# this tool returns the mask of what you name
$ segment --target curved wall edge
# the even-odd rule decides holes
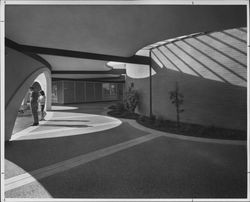
[[[46,105],[48,111],[51,106],[50,95],[51,97],[51,76],[50,69],[42,64],[38,61],[20,52],[10,48],[6,47],[5,64],[5,103],[6,101],[5,110],[5,141],[8,141],[11,137],[12,133],[15,123],[18,112],[23,99],[25,96],[29,88],[35,80],[39,75],[44,73],[46,80],[47,101]]]

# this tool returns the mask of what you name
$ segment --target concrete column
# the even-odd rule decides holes
[[[40,74],[44,74],[47,82],[47,99],[48,101],[47,106],[50,107],[51,105],[51,79],[50,72],[49,68],[44,66],[43,64],[36,60],[20,52],[10,48],[6,48],[5,65],[5,123],[5,141],[7,141],[11,138],[12,132],[19,109],[24,98],[29,88]]]
[[[150,50],[149,53],[150,60],[149,71],[149,96],[150,98],[149,109],[150,107],[149,112],[151,118],[153,114],[152,113],[152,64],[151,60],[152,62],[151,55],[151,51],[153,50]]]

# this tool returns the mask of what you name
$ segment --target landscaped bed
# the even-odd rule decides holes
[[[107,114],[114,117],[119,118],[133,119],[137,119],[139,116],[138,114],[129,112],[130,111],[124,111],[122,112],[114,110],[112,110],[107,113]]]
[[[116,104],[118,105],[113,105],[108,108],[111,109],[108,113],[111,117],[112,116],[119,118],[135,119],[138,123],[146,127],[157,130],[170,133],[189,136],[208,138],[218,139],[239,140],[246,140],[247,138],[247,131],[229,129],[221,128],[213,126],[205,126],[196,124],[182,123],[181,122],[179,126],[178,127],[175,121],[165,120],[160,119],[162,120],[156,119],[155,117],[149,118],[151,117],[141,116],[132,112],[130,112],[123,107],[122,104]]]

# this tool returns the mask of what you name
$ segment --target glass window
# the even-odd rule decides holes
[[[116,84],[107,83],[103,83],[102,85],[103,91],[103,95],[104,97],[115,96],[117,94],[116,85]]]
[[[106,97],[109,96],[110,92],[109,85],[109,83],[103,83],[102,86],[103,90],[103,94],[105,98]]]
[[[112,84],[110,84],[110,95],[116,95],[116,85]]]
[[[57,89],[57,82],[52,82],[52,103],[58,103],[58,99],[57,92],[58,94]]]

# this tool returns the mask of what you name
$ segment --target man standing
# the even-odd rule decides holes
[[[33,122],[32,126],[36,126],[39,125],[38,114],[38,103],[39,93],[33,89],[35,88],[34,87],[30,87],[31,95],[30,99],[32,114],[33,115],[34,123]]]

